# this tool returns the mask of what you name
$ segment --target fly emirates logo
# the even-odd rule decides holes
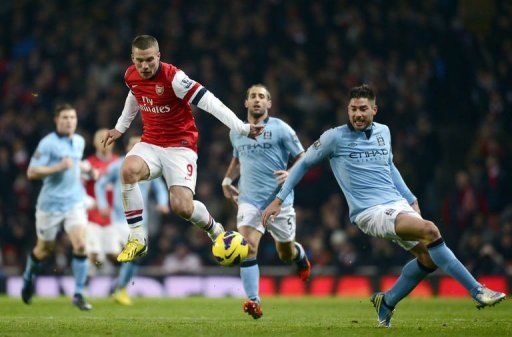
[[[143,96],[142,95],[142,100],[143,104],[141,106],[139,103],[139,108],[141,111],[155,113],[166,113],[171,111],[169,110],[171,110],[169,105],[154,105],[153,100],[153,99]]]

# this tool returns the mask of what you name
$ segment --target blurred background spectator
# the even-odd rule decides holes
[[[25,169],[39,139],[53,129],[52,110],[56,102],[69,101],[77,107],[80,132],[89,143],[96,128],[113,126],[121,111],[127,92],[123,79],[124,70],[130,65],[130,43],[135,34],[153,34],[159,41],[163,60],[174,64],[215,93],[243,119],[246,113],[243,104],[246,87],[261,82],[268,86],[274,99],[271,114],[286,120],[296,130],[304,146],[309,146],[325,129],[345,123],[348,88],[365,82],[376,88],[379,111],[376,120],[391,126],[395,163],[419,200],[424,216],[435,221],[473,273],[512,273],[512,188],[508,173],[511,169],[512,127],[512,3],[506,1],[431,0],[427,1],[292,1],[272,0],[250,1],[153,1],[150,5],[134,0],[32,2],[28,0],[2,1],[0,6],[0,243],[3,269],[12,274],[21,273],[27,253],[35,239],[33,214],[40,183],[26,181]],[[368,238],[349,223],[346,203],[325,163],[308,172],[296,190],[298,236],[316,266],[332,267],[339,273],[356,273],[369,267],[388,273],[411,257],[387,241]],[[223,199],[220,182],[231,157],[227,128],[203,111],[195,111],[200,134],[197,196],[228,229],[234,229],[236,210]],[[185,255],[199,271],[201,265],[215,265],[207,237],[173,215],[151,222],[151,252],[144,262],[147,266],[163,266],[163,270],[181,272],[176,263]],[[60,249],[46,270],[50,273],[61,273],[68,263],[65,234]],[[270,238],[261,242],[260,265],[279,264]],[[140,122],[135,121],[128,133],[141,134]]]

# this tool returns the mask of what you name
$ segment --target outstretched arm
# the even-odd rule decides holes
[[[263,132],[264,126],[262,125],[245,124],[227,107],[216,97],[210,92],[206,91],[202,97],[198,102],[197,106],[213,115],[224,124],[237,133],[254,139]]]
[[[392,161],[391,160],[390,167],[391,173],[391,177],[393,181],[395,186],[399,192],[415,210],[419,213],[419,207],[417,201],[417,199],[407,186],[400,173]]]
[[[197,82],[189,78],[182,70],[177,71],[172,80],[172,87],[176,96],[208,112],[213,115],[229,128],[237,133],[254,139],[261,133],[264,127],[250,124],[245,124],[227,107],[216,97],[204,87]]]
[[[310,146],[304,155],[295,163],[290,171],[286,180],[281,189],[274,200],[265,210],[262,217],[262,222],[264,226],[266,225],[268,220],[273,218],[279,214],[282,203],[310,168],[312,166],[316,164],[333,153],[335,145],[335,129],[331,129],[323,134],[314,144]]]
[[[390,154],[388,162],[390,166],[390,170],[391,178],[395,186],[404,199],[408,200],[407,201],[416,212],[420,214],[421,213],[417,199],[407,186],[399,171],[394,164],[393,159],[393,153],[390,147]],[[389,128],[387,128],[388,135],[391,143],[391,136]]]
[[[136,115],[139,110],[139,106],[135,97],[130,90],[124,103],[125,104],[123,110],[116,124],[115,129],[121,133],[123,133],[128,129]]]
[[[136,115],[139,110],[139,107],[136,99],[130,90],[127,96],[123,110],[116,124],[115,128],[109,130],[102,136],[101,142],[105,148],[106,147],[122,136],[123,133],[128,129]]]

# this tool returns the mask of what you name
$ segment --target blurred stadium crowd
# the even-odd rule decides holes
[[[306,148],[326,129],[346,122],[347,89],[365,82],[376,88],[379,112],[375,120],[389,125],[393,136],[394,159],[406,182],[419,199],[423,215],[438,224],[450,246],[474,274],[512,274],[512,182],[511,178],[512,122],[512,4],[507,1],[478,2],[447,0],[409,2],[401,1],[154,1],[147,5],[137,1],[37,1],[19,0],[0,3],[0,228],[1,266],[10,273],[21,273],[27,253],[35,241],[34,208],[40,183],[28,181],[24,172],[39,139],[53,129],[52,110],[57,102],[68,101],[76,106],[79,116],[79,132],[89,141],[88,154],[92,152],[91,136],[100,127],[113,127],[122,109],[127,92],[122,78],[128,64],[131,38],[145,32],[159,39],[163,61],[174,63],[213,92],[242,118],[246,113],[243,104],[246,88],[255,82],[267,84],[274,100],[270,113],[287,121],[296,131]],[[296,190],[298,235],[315,265],[333,267],[339,274],[361,272],[367,265],[379,272],[390,272],[410,258],[407,253],[386,240],[368,238],[349,222],[346,203],[326,163],[310,171]],[[235,226],[235,208],[224,200],[220,184],[232,154],[227,128],[203,111],[195,112],[200,133],[197,196],[228,229]],[[185,256],[190,264],[183,268],[189,272],[214,264],[207,236],[173,215],[153,218],[150,224],[150,254],[143,263],[179,273]],[[51,273],[61,273],[68,267],[70,248],[64,235],[49,266]],[[261,241],[259,262],[263,265],[279,264],[271,238]],[[141,134],[140,121],[130,127],[129,134]]]

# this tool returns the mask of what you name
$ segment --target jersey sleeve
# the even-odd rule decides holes
[[[37,148],[36,149],[36,150],[32,156],[29,165],[29,167],[35,167],[48,166],[50,162],[52,152],[51,145],[51,144],[48,138],[43,138],[39,143]]]
[[[182,70],[178,70],[175,74],[172,80],[172,87],[174,92],[177,97],[192,104],[196,105],[202,97],[206,91],[206,88],[205,88],[197,82],[189,78]]]
[[[239,157],[239,153],[236,147],[235,140],[235,134],[233,130],[230,130],[230,131],[229,135],[230,139],[233,149],[233,157],[237,158]]]
[[[85,144],[85,138],[83,136],[79,135],[77,135],[79,140],[80,146],[80,159],[82,159],[84,154],[86,142]]]
[[[334,151],[335,145],[335,129],[331,129],[322,134],[321,137],[310,146],[303,157],[298,162],[294,164],[289,173],[288,177],[276,197],[283,201],[287,197],[309,169],[323,159],[330,156]]]
[[[307,150],[305,154],[305,158],[312,166],[325,158],[330,158],[334,152],[336,145],[336,129],[330,129],[322,134],[319,139],[314,142]]]
[[[399,193],[406,199],[409,204],[412,204],[416,199],[415,195],[411,192],[393,161],[392,148],[390,144],[390,150],[389,161],[391,177],[394,184]],[[391,145],[391,137],[390,132],[388,127],[389,142]]]
[[[300,141],[297,136],[296,132],[287,124],[283,122],[283,144],[285,147],[290,153],[292,157],[293,158],[294,158],[301,153],[305,151]]]
[[[125,101],[125,104],[122,112],[116,124],[115,129],[122,133],[126,132],[139,110],[139,106],[135,97],[131,91],[129,91]]]

